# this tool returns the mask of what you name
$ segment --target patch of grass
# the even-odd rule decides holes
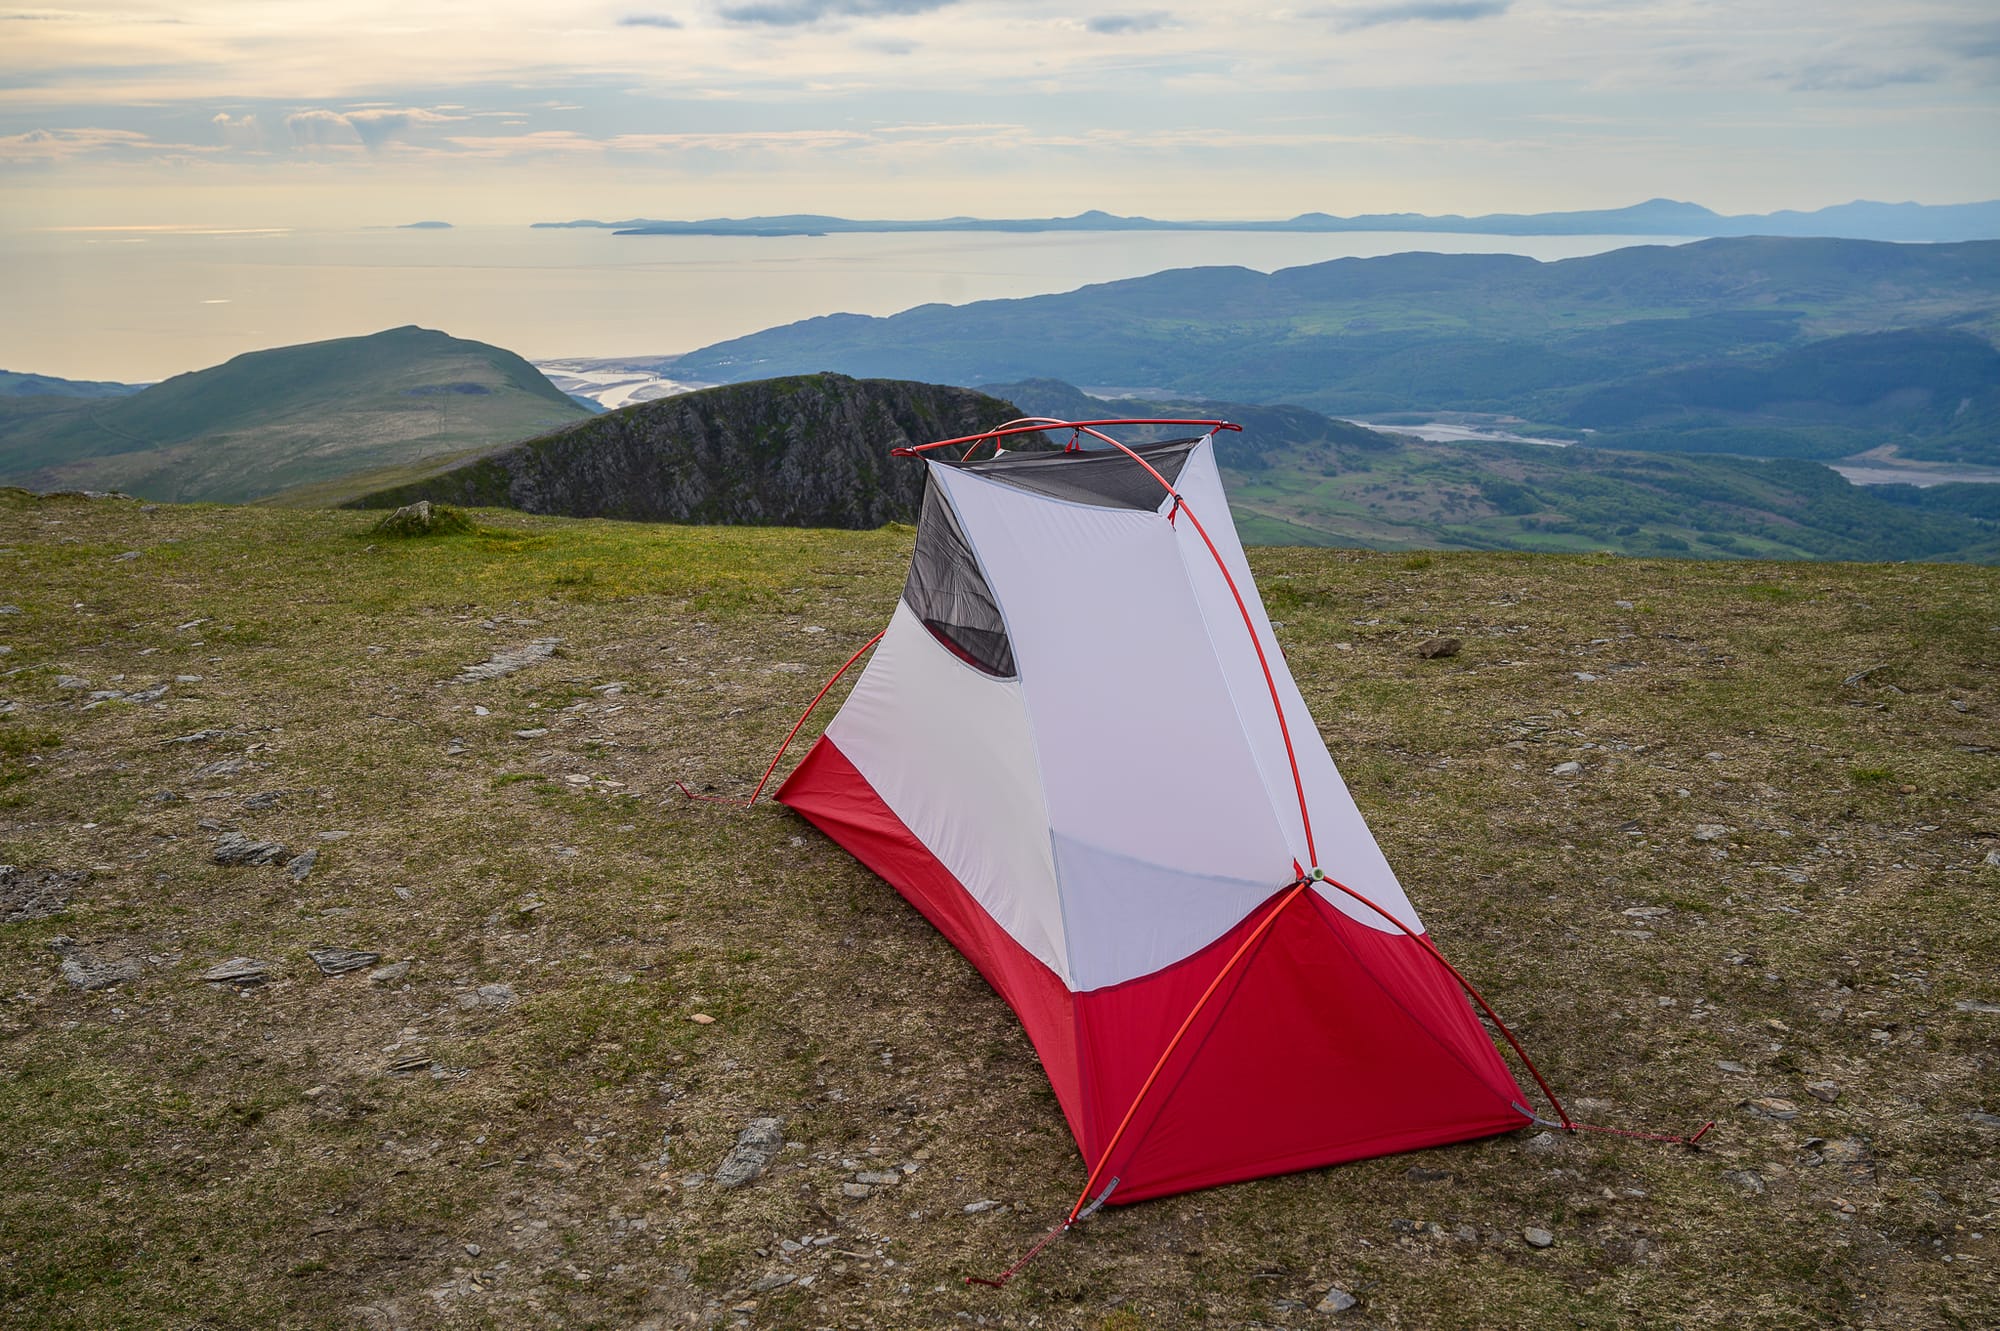
[[[475,526],[467,514],[452,506],[420,501],[387,513],[368,529],[369,536],[391,539],[410,539],[471,534]]]
[[[1582,1118],[1635,1128],[1721,1120],[1699,1153],[1583,1136],[1530,1155],[1517,1135],[1105,1210],[999,1294],[962,1285],[1026,1250],[1072,1200],[1084,1173],[1032,1048],[977,973],[888,887],[786,810],[686,802],[670,783],[746,795],[805,699],[894,607],[912,534],[651,527],[480,512],[469,538],[372,542],[367,514],[0,499],[0,569],[83,609],[9,620],[10,659],[101,680],[194,677],[150,707],[80,709],[80,698],[27,688],[0,734],[59,734],[0,806],[0,862],[99,867],[64,918],[10,924],[0,978],[0,1326],[342,1325],[363,1305],[452,1326],[675,1324],[754,1297],[759,1325],[1305,1325],[1329,1284],[1363,1292],[1371,1321],[1411,1327],[1981,1325],[1995,1321],[1987,1131],[1964,1115],[1992,1109],[1986,1017],[1951,1005],[1990,993],[2000,916],[1982,834],[2000,823],[1983,725],[2000,705],[1989,662],[2000,597],[1984,569],[1770,565],[1473,553],[1256,549],[1249,554],[1312,716],[1438,945],[1482,987]],[[211,864],[208,821],[322,853],[311,876]],[[786,1146],[756,1183],[724,1193],[706,1182],[752,1116],[781,1117]],[[47,939],[141,961],[140,978],[99,994],[71,988]],[[304,949],[330,941],[410,964],[395,982],[319,975]],[[446,685],[464,664],[548,636],[561,653],[493,682]],[[234,955],[266,960],[272,981],[243,995],[192,978]],[[1866,1142],[1873,1181],[1812,1158],[1811,1138]],[[917,1169],[873,1198],[845,1197],[840,1184],[873,1167]],[[171,577],[109,557],[174,542]],[[1393,1228],[1410,1217],[1480,1232],[1473,1244]],[[1458,658],[1422,662],[1411,649],[1441,634],[1466,641]],[[1782,1124],[1735,1107],[1763,1095],[1801,1106]],[[593,570],[588,597],[557,586],[567,569]],[[1518,1240],[1530,1223],[1558,1234],[1543,1254]],[[814,1274],[808,1288],[753,1289],[779,1274]]]

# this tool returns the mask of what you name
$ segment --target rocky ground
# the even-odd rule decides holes
[[[891,891],[783,808],[689,803],[672,782],[746,793],[805,698],[888,615],[910,534],[647,527],[482,513],[474,533],[412,540],[370,536],[374,514],[161,507],[0,493],[0,871],[0,1324],[26,1327],[1182,1327],[1981,1327],[2000,1321],[2000,794],[2000,579],[1986,569],[1258,550],[1252,561],[1316,719],[1437,940],[1514,1023],[1579,1117],[1634,1128],[1718,1124],[1701,1148],[1529,1133],[1107,1210],[1059,1241],[1003,1292],[962,1282],[1004,1268],[1065,1211],[1084,1172],[1028,1043],[974,971]]]

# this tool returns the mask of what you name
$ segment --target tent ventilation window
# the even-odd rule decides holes
[[[927,485],[922,504],[917,539],[902,599],[938,641],[960,659],[984,673],[1001,678],[1014,678],[1016,667],[1003,622],[992,593],[952,510],[934,485]]]

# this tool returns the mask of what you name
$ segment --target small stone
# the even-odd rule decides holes
[[[1799,1114],[1798,1108],[1792,1101],[1777,1097],[1759,1097],[1746,1102],[1751,1111],[1765,1117],[1778,1121],[1789,1121],[1797,1118]]]
[[[319,945],[307,948],[307,955],[324,975],[335,976],[374,966],[382,959],[379,953],[334,946]]]
[[[1556,765],[1550,769],[1551,773],[1558,776],[1567,776],[1576,775],[1582,772],[1583,766],[1579,761],[1571,760]]]
[[[267,810],[278,806],[283,798],[283,791],[266,791],[246,797],[242,802],[242,807],[247,810]]]
[[[1524,1145],[1524,1149],[1531,1153],[1541,1155],[1553,1154],[1561,1149],[1561,1143],[1551,1131],[1543,1131],[1530,1138]]]
[[[431,1066],[433,1061],[429,1055],[419,1053],[402,1056],[392,1061],[387,1070],[393,1075],[406,1075],[420,1071]]]
[[[1352,1294],[1338,1287],[1331,1287],[1314,1310],[1324,1313],[1338,1313],[1347,1311],[1359,1305],[1359,1300]]]
[[[749,1121],[738,1137],[736,1143],[716,1171],[714,1181],[719,1188],[730,1189],[744,1186],[762,1174],[773,1156],[783,1145],[782,1120],[775,1117],[760,1117]]]
[[[988,1199],[982,1199],[965,1205],[962,1209],[965,1214],[976,1214],[986,1212],[1002,1207],[1003,1203]]]
[[[58,675],[54,685],[58,690],[69,691],[89,691],[92,687],[92,683],[88,678],[68,675]]]
[[[873,1188],[866,1184],[851,1181],[840,1184],[840,1190],[843,1196],[853,1199],[865,1199],[873,1195]]]
[[[1522,1238],[1530,1246],[1539,1249],[1545,1249],[1551,1246],[1555,1240],[1552,1233],[1542,1228],[1529,1226],[1522,1231]]]
[[[1415,649],[1415,654],[1424,659],[1442,659],[1454,657],[1459,654],[1463,646],[1462,641],[1456,638],[1442,637],[1427,640]]]
[[[318,852],[317,848],[312,848],[290,860],[286,866],[286,872],[295,883],[304,883],[316,864]]]
[[[1722,1173],[1723,1180],[1748,1193],[1761,1195],[1766,1189],[1765,1181],[1761,1175],[1751,1170],[1729,1170]]]
[[[78,870],[64,872],[51,869],[35,870],[0,864],[0,923],[18,923],[49,918],[68,908],[75,889],[88,878],[88,871]]]
[[[408,976],[411,968],[411,961],[406,960],[378,967],[370,972],[368,980],[371,985],[392,985],[400,983]]]
[[[688,1020],[696,1024],[706,1025],[714,1023],[716,1019],[711,1015],[704,1013],[697,1013],[689,1015]]]
[[[500,678],[552,657],[561,643],[561,638],[544,638],[533,640],[521,646],[496,652],[485,662],[464,667],[459,675],[448,682],[455,685],[487,681]]]
[[[63,957],[60,966],[63,977],[75,987],[89,991],[103,990],[137,978],[143,968],[137,959],[101,959],[79,949]]]
[[[248,985],[260,984],[267,978],[268,970],[266,963],[247,957],[234,957],[214,966],[197,977],[203,982],[219,984]]]
[[[1454,1177],[1449,1171],[1434,1169],[1421,1166],[1411,1166],[1405,1170],[1405,1178],[1413,1182],[1440,1182],[1449,1181]]]
[[[889,1171],[863,1171],[855,1175],[855,1181],[871,1187],[881,1187],[896,1186],[902,1182],[901,1173]]]
[[[286,850],[280,843],[254,839],[240,832],[228,831],[217,837],[211,856],[215,863],[222,865],[269,864],[284,856]]]
[[[1726,838],[1734,829],[1726,825],[1714,824],[1697,824],[1694,829],[1693,839],[1700,842],[1712,842]]]
[[[210,728],[166,739],[161,742],[163,746],[203,743],[226,737],[228,732],[222,729]]]
[[[1629,600],[1617,600],[1613,602],[1615,607],[1622,610],[1631,610],[1635,608],[1635,603]]]
[[[248,760],[240,756],[215,761],[196,770],[192,775],[192,779],[204,780],[237,775],[245,771],[248,764]]]
[[[1805,1088],[1814,1098],[1825,1103],[1833,1103],[1839,1099],[1842,1090],[1836,1083],[1829,1081],[1806,1082]]]
[[[528,728],[514,731],[515,738],[532,739],[544,737],[549,733],[548,728]]]
[[[1957,1011],[1969,1013],[1986,1014],[2000,1014],[2000,1004],[1979,1000],[1967,1000],[1958,1000],[1954,1006]]]
[[[476,992],[479,1004],[485,1006],[505,1008],[517,1001],[517,995],[512,986],[504,983],[491,983],[479,986]]]
[[[480,1256],[483,1250],[479,1244],[473,1243],[467,1243],[462,1245],[464,1251],[467,1255],[475,1258]]]
[[[794,1273],[775,1273],[761,1278],[750,1285],[751,1293],[765,1293],[788,1285],[800,1278]]]
[[[1983,1111],[1970,1111],[1965,1114],[1965,1118],[1976,1126],[1992,1130],[2000,1130],[2000,1115]]]
[[[1671,913],[1671,908],[1658,906],[1629,907],[1621,913],[1628,918],[1641,919],[1651,919],[1665,916]]]
[[[1593,673],[1585,672],[1573,672],[1573,677],[1577,682],[1584,683],[1597,682],[1599,677]]]
[[[1721,1071],[1738,1074],[1747,1073],[1748,1069],[1741,1063],[1728,1060],[1718,1060],[1715,1065]]]
[[[137,550],[130,550],[122,553],[114,558],[113,562],[127,562],[135,560],[141,557],[142,552]]]

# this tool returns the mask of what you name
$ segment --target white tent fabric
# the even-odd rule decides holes
[[[1163,523],[1154,512],[1050,499],[975,471],[930,463],[930,479],[950,505],[1002,612],[1020,678],[997,680],[955,656],[902,603],[870,664],[826,735],[1007,934],[1078,993],[1149,975],[1215,941],[1293,877],[1293,861],[1311,867],[1291,769],[1265,679],[1233,595],[1191,522]],[[1194,448],[1175,483],[1193,512],[1218,515],[1208,528],[1243,595],[1289,722],[1322,868],[1419,930],[1422,926],[1354,805],[1289,675],[1229,520],[1210,439]],[[1321,894],[1356,922],[1387,933],[1394,927],[1341,892]]]

